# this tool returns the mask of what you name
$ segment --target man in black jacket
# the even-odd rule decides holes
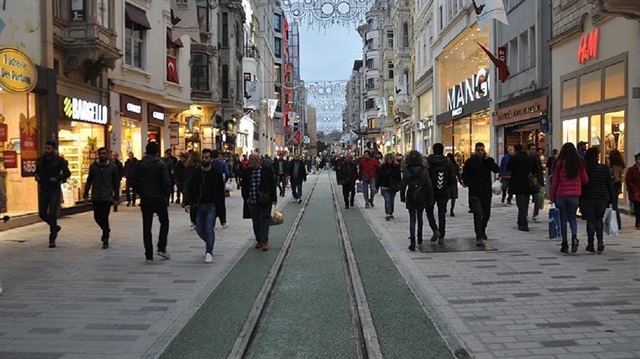
[[[202,152],[201,165],[196,168],[189,182],[185,184],[184,196],[185,212],[197,211],[196,218],[196,230],[198,235],[205,243],[205,263],[211,263],[215,237],[214,227],[216,218],[217,207],[224,199],[225,193],[225,185],[222,172],[217,166],[212,166],[212,150],[203,148]]]
[[[286,183],[289,166],[289,161],[284,158],[284,154],[281,152],[278,157],[274,162],[272,168],[274,172],[276,177],[276,181],[279,191],[280,196],[283,197],[285,196],[286,188]]]
[[[484,243],[483,240],[487,240],[486,229],[490,216],[492,191],[491,187],[492,183],[491,173],[499,173],[500,169],[493,158],[488,156],[483,143],[479,142],[475,144],[475,154],[465,161],[462,176],[464,185],[468,188],[469,196],[469,201],[474,219],[474,228],[476,236],[476,246],[483,247]]]
[[[342,190],[345,203],[345,209],[347,209],[351,206],[354,207],[354,201],[356,190],[355,188],[358,174],[358,170],[355,161],[353,161],[353,155],[349,153],[345,156],[345,160],[341,161],[340,166],[336,170],[336,175],[338,184],[342,186]]]
[[[56,153],[57,144],[54,140],[50,140],[45,143],[43,155],[37,160],[35,178],[39,185],[39,217],[48,224],[50,229],[49,240],[49,248],[55,248],[57,236],[61,228],[57,223],[57,218],[61,197],[61,184],[65,182],[71,175],[68,167],[68,162]]]
[[[135,207],[137,195],[132,181],[131,180],[133,177],[133,170],[135,165],[139,160],[134,156],[133,152],[128,152],[128,158],[124,164],[124,175],[126,176],[125,191],[126,198],[127,202],[127,207],[132,205]]]
[[[261,248],[264,252],[269,249],[268,241],[269,239],[269,227],[271,219],[271,207],[277,203],[277,199],[276,186],[272,169],[261,165],[260,157],[258,153],[253,153],[249,156],[248,167],[243,173],[242,188],[242,196],[249,213],[252,220],[254,234],[256,238],[256,248]]]
[[[89,190],[92,189],[91,202],[92,200],[95,221],[102,230],[102,235],[101,240],[103,244],[102,248],[105,249],[109,247],[109,236],[110,232],[109,219],[110,208],[112,204],[117,203],[119,199],[120,172],[114,163],[109,161],[106,148],[103,147],[98,149],[98,159],[90,165],[89,171],[83,197],[86,203],[89,198]]]
[[[137,162],[133,169],[131,181],[132,181],[134,190],[140,195],[143,221],[143,238],[147,263],[153,263],[153,258],[152,227],[153,215],[157,214],[160,224],[160,228],[159,237],[157,245],[157,252],[159,256],[165,259],[169,259],[169,255],[166,250],[168,238],[169,226],[169,220],[167,207],[168,196],[171,189],[171,182],[167,168],[164,163],[158,155],[158,144],[154,142],[149,142],[146,147],[146,156],[141,160]]]
[[[176,199],[175,203],[180,204],[181,202],[181,197],[184,191],[185,181],[184,177],[185,169],[185,164],[187,159],[187,155],[181,152],[179,161],[175,164],[174,174],[177,190]]]
[[[515,195],[516,199],[516,203],[518,210],[517,224],[520,231],[529,231],[527,215],[528,217],[529,200],[532,193],[532,189],[529,184],[529,176],[532,172],[533,167],[529,155],[523,151],[522,143],[514,145],[515,154],[510,158],[506,169],[511,172],[511,178],[509,184],[509,193]]]
[[[119,199],[120,194],[120,182],[124,175],[124,168],[123,163],[119,160],[119,156],[118,152],[114,151],[112,151],[112,161],[113,163],[116,167],[118,171],[118,176],[119,182],[117,188],[117,194]],[[118,211],[119,200],[118,201],[114,203],[114,212]]]
[[[300,155],[296,152],[293,159],[289,164],[289,176],[294,200],[301,204],[302,200],[302,183],[307,181],[307,175],[306,168],[304,162],[300,159]]]
[[[429,224],[433,232],[431,239],[431,243],[437,241],[439,245],[444,245],[447,204],[449,199],[450,187],[457,184],[454,173],[452,163],[448,158],[444,156],[444,145],[440,143],[433,144],[433,154],[428,156],[429,171],[434,193],[434,204],[428,205],[426,211]],[[434,213],[434,206],[437,204],[438,210],[438,223],[436,224]]]

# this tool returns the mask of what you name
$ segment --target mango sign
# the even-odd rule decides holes
[[[37,80],[37,70],[34,64],[25,53],[17,49],[6,47],[0,49],[0,87],[10,92],[18,93],[31,91],[36,86]]]

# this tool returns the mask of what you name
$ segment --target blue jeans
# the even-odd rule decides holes
[[[559,211],[560,223],[562,239],[563,241],[567,241],[567,223],[568,221],[570,226],[572,237],[577,235],[577,225],[576,212],[578,208],[579,198],[578,196],[566,196],[564,197],[557,197],[555,203],[555,204]]]
[[[363,185],[363,194],[365,202],[365,203],[369,204],[373,204],[375,193],[376,195],[375,183],[375,179],[373,178],[369,178],[368,180],[364,180],[362,181]]]
[[[396,192],[390,189],[391,188],[381,187],[381,193],[385,201],[385,214],[388,215],[393,215],[394,211],[394,204],[396,193]]]
[[[205,252],[211,254],[213,250],[215,240],[215,236],[214,229],[216,217],[216,207],[214,203],[208,203],[206,204],[202,204],[197,206],[196,223],[196,231],[200,238],[205,242],[206,246]]]
[[[299,179],[295,179],[291,178],[290,180],[293,198],[296,199],[301,199],[302,195],[302,180]]]
[[[423,208],[419,209],[408,209],[409,213],[409,217],[410,235],[411,238],[416,238],[415,233],[416,235],[416,221],[417,223],[417,238],[422,238],[423,228],[423,219],[424,209]]]

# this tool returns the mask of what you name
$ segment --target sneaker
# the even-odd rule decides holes
[[[476,239],[476,241],[475,245],[478,247],[485,247],[485,244],[483,240],[481,239]]]
[[[263,252],[264,251],[268,251],[269,250],[269,246],[267,242],[264,242],[261,247],[262,247]]]
[[[522,231],[529,232],[529,228],[524,226],[521,226],[517,228],[519,229],[517,230]]]
[[[385,218],[388,222],[389,221],[391,217],[390,215],[386,215]]]
[[[153,258],[147,258],[146,261],[147,264],[153,264],[154,261]]]
[[[539,216],[533,216],[532,219],[533,222],[539,223],[540,221],[538,217]]]
[[[159,251],[156,253],[165,260],[169,260],[170,258],[170,256],[168,252],[164,251],[163,252]]]
[[[109,241],[108,239],[104,239],[102,240],[103,244],[102,247],[103,249],[107,249],[109,246]]]
[[[224,223],[223,225],[222,223],[222,228],[226,228],[225,229],[229,227],[229,224],[228,223]]]
[[[390,214],[389,217],[390,219],[394,219],[395,218],[393,214]]]
[[[190,226],[191,231],[192,230],[195,230],[195,226],[196,228],[195,224],[192,223]]]
[[[261,242],[257,242],[257,240],[254,248],[258,249],[262,248],[262,244]]]
[[[205,256],[205,263],[211,263],[212,261],[212,254],[210,253],[206,253]]]
[[[365,206],[365,208],[370,208],[370,204],[368,203],[366,203]]]
[[[55,240],[50,240],[49,242],[49,246],[47,247],[51,248],[55,248],[56,247],[56,243]]]
[[[595,249],[593,244],[588,244],[585,248],[586,251],[593,253],[595,252]]]

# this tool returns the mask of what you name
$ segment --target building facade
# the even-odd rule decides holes
[[[413,92],[412,96],[413,108],[412,117],[417,135],[414,142],[416,149],[424,153],[428,152],[433,143],[434,125],[433,86],[433,58],[431,49],[433,38],[434,17],[433,15],[434,1],[419,1],[412,9],[414,28],[413,37],[412,58],[413,70],[411,74],[413,75]]]

